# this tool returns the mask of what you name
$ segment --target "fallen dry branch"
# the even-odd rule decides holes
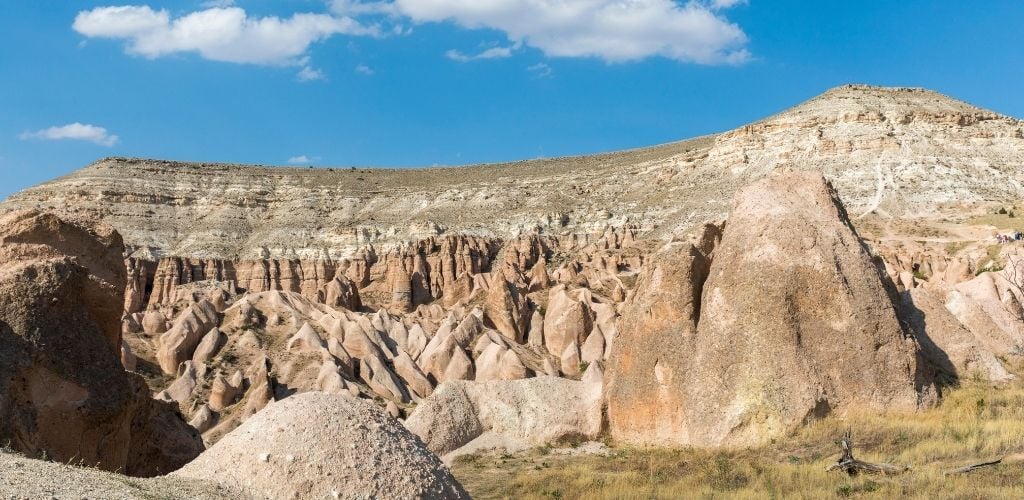
[[[972,472],[979,469],[994,466],[1002,463],[1002,458],[993,461],[978,463],[965,466],[954,469],[946,472],[946,475],[958,474],[962,474]]]
[[[910,467],[882,463],[876,464],[858,460],[853,457],[852,447],[851,431],[847,430],[841,441],[842,454],[836,464],[833,464],[826,468],[826,471],[839,470],[853,476],[859,473],[891,475],[898,474],[908,471]]]

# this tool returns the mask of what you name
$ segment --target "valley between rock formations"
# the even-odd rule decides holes
[[[349,498],[367,496],[450,498],[504,496],[674,497],[681,475],[699,478],[702,494],[805,493],[885,493],[947,481],[934,472],[960,461],[1024,454],[1019,376],[1024,354],[1024,268],[1020,242],[998,243],[994,236],[1024,229],[1015,214],[1024,193],[1024,123],[924,89],[842,86],[767,119],[718,135],[619,153],[467,167],[405,170],[355,168],[293,169],[111,158],[8,198],[0,209],[0,443],[25,456],[1,454],[3,494],[132,496],[123,486],[180,497]],[[861,454],[882,460],[914,460],[915,473],[874,483],[817,473],[839,452],[833,442],[848,424]],[[966,495],[1013,497],[1020,493],[1018,460],[976,473],[987,481],[947,480]],[[37,457],[154,479],[136,479],[37,462]],[[579,470],[603,483],[570,481],[549,466]],[[50,485],[49,474],[66,475],[87,486]],[[495,485],[481,470],[511,481]]]

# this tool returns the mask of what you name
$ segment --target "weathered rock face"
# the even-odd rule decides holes
[[[121,336],[121,321],[126,273],[122,255],[123,245],[120,235],[110,227],[103,224],[81,225],[69,223],[51,214],[28,211],[3,216],[0,237],[2,248],[2,262],[12,269],[30,267],[33,261],[54,261],[53,267],[62,267],[55,262],[64,260],[63,271],[66,275],[81,274],[83,282],[79,283],[82,303],[87,307],[87,312],[109,346],[114,350],[119,349]],[[75,274],[71,269],[76,265],[87,272]]]
[[[125,277],[120,236],[109,228],[68,223],[51,215],[21,211],[0,218],[0,440],[29,455],[45,454],[58,461],[76,461],[137,475],[152,475],[179,467],[203,450],[198,434],[181,420],[174,407],[151,399],[149,391],[138,376],[125,372],[121,364],[120,313],[113,313],[122,308]]]
[[[469,499],[468,495],[439,459],[398,421],[370,402],[349,397],[319,393],[305,393],[271,404],[174,475],[180,477],[214,481],[256,498],[408,498]]]
[[[917,360],[917,345],[901,328],[894,309],[868,251],[853,230],[834,190],[819,174],[772,175],[739,193],[705,283],[690,376],[707,383],[696,384],[691,404],[703,411],[690,414],[690,426],[708,431],[694,440],[700,444],[753,444],[778,436],[804,421],[853,408],[915,409],[930,391]]]
[[[721,234],[717,226],[709,226],[702,231],[708,237],[705,245],[697,246],[690,242],[670,243],[653,255],[637,281],[635,294],[627,300],[619,325],[619,334],[609,360],[607,392],[608,417],[613,437],[627,442],[666,443],[685,442],[686,410],[689,405],[687,388],[698,382],[688,377],[687,371],[693,358],[694,338],[700,313],[702,288],[711,266],[711,252]]]
[[[749,446],[780,436],[803,422],[852,408],[915,408],[931,396],[931,388],[919,363],[917,343],[901,329],[894,308],[868,252],[851,227],[833,189],[819,174],[775,174],[743,190],[738,196],[719,245],[715,247],[706,279],[698,290],[708,253],[684,244],[663,251],[664,261],[645,270],[644,283],[625,309],[619,346],[642,342],[653,349],[655,340],[667,336],[665,350],[613,350],[610,366],[609,419],[613,436],[626,441],[652,443],[660,440],[692,446]],[[641,405],[635,419],[626,403],[643,400],[644,393],[653,404]],[[636,377],[654,377],[656,385],[647,380],[636,381]],[[699,308],[694,305],[698,293],[701,297]]]

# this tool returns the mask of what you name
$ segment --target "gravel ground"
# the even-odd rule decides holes
[[[0,451],[0,499],[149,499],[233,499],[244,498],[241,494],[226,487],[201,480],[166,477],[147,479],[134,478],[85,467],[78,467],[26,458],[12,452]]]

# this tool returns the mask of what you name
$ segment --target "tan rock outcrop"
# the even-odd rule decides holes
[[[161,368],[165,373],[172,374],[177,372],[179,364],[191,358],[202,337],[212,329],[218,326],[219,317],[214,304],[204,299],[191,305],[177,317],[169,330],[160,336],[159,349],[157,355],[157,359]]]
[[[219,411],[232,404],[234,404],[237,399],[244,391],[242,375],[240,371],[236,371],[229,379],[222,376],[215,377],[213,381],[208,403],[209,408],[214,411]]]
[[[164,315],[159,310],[149,310],[144,313],[142,324],[143,330],[150,335],[158,335],[167,331],[167,321]]]
[[[354,311],[360,310],[362,306],[357,285],[350,279],[342,275],[338,275],[326,285],[323,292],[324,303],[333,307],[342,307]]]
[[[968,329],[961,324],[935,293],[918,287],[901,293],[901,316],[913,331],[922,348],[922,352],[927,360],[954,379],[979,377],[991,381],[1005,381],[1012,377],[991,350]]]
[[[609,369],[609,420],[613,437],[624,441],[645,443],[664,442],[695,446],[748,446],[766,442],[809,420],[855,408],[914,409],[934,395],[923,367],[918,364],[917,343],[901,329],[893,306],[870,256],[852,228],[831,186],[817,174],[777,174],[758,182],[738,194],[721,240],[708,264],[708,252],[683,242],[662,250],[641,276],[636,294],[626,306]]]
[[[607,394],[610,431],[615,439],[630,442],[686,442],[686,413],[688,406],[688,386],[693,383],[686,375],[693,353],[693,346],[700,306],[702,287],[710,268],[710,256],[690,243],[679,242],[666,245],[649,260],[637,282],[636,293],[626,304],[619,328],[620,334],[609,361]],[[713,226],[706,231],[717,231]]]
[[[178,468],[202,450],[202,442],[171,406],[154,400],[140,376],[126,372],[121,362],[120,315],[112,312],[124,307],[125,274],[120,236],[108,227],[67,222],[45,213],[18,212],[0,216],[0,380],[8,381],[0,386],[0,441],[29,456],[44,454],[56,461],[81,461],[108,470],[118,470],[134,475],[152,475]]]
[[[216,327],[210,330],[202,339],[195,350],[192,359],[193,363],[208,363],[217,353],[226,342],[228,338]]]
[[[178,377],[171,384],[168,388],[160,392],[156,397],[161,400],[168,401],[172,401],[181,404],[187,401],[192,395],[194,390],[198,384],[201,377],[201,373],[205,371],[205,365],[201,364],[195,364],[190,360],[182,363],[179,367]]]
[[[551,289],[544,317],[544,343],[548,351],[554,354],[561,355],[565,353],[570,344],[580,345],[585,337],[592,329],[592,313],[588,303],[578,293],[570,292],[565,285],[560,285]]]

